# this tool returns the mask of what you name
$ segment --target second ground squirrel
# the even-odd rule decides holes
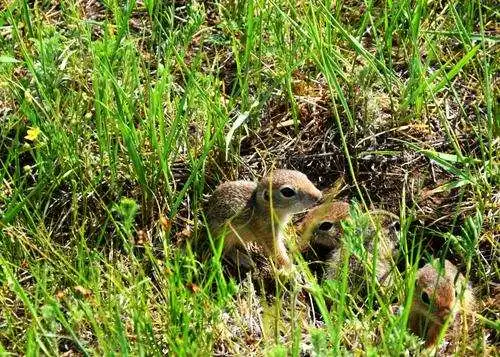
[[[418,271],[413,296],[413,300],[409,317],[409,327],[412,332],[425,339],[427,347],[435,345],[447,319],[449,319],[449,328],[444,339],[451,342],[461,334],[461,329],[466,329],[463,336],[469,336],[474,320],[473,316],[474,304],[473,292],[466,282],[464,277],[451,262],[445,259],[443,267],[437,260],[432,263],[428,263]]]
[[[273,170],[259,182],[239,181],[226,182],[217,187],[207,203],[206,214],[210,231],[213,236],[225,235],[224,251],[226,256],[235,261],[239,251],[245,252],[249,246],[255,249],[261,249],[264,255],[274,260],[278,267],[290,266],[291,262],[284,243],[283,230],[284,226],[289,223],[292,215],[300,212],[312,206],[322,198],[322,194],[306,176],[306,175],[296,170]]]
[[[354,210],[356,217],[351,217],[350,206],[344,202],[329,202],[316,207],[309,211],[300,225],[299,230],[302,240],[308,242],[308,247],[303,249],[307,255],[306,259],[311,261],[315,260],[324,266],[322,277],[326,279],[335,279],[342,264],[344,254],[349,250],[350,254],[349,263],[350,279],[357,277],[362,278],[369,276],[367,272],[371,270],[374,262],[375,276],[380,284],[385,285],[389,281],[388,277],[394,265],[393,258],[397,241],[397,235],[392,227],[395,217],[388,212],[375,210],[365,213]],[[380,238],[377,242],[377,255],[375,261],[373,259],[377,230],[380,230]],[[353,229],[349,232],[344,232],[341,224],[341,220],[346,220],[347,226]]]

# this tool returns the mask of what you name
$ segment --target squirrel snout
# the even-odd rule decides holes
[[[323,198],[323,194],[320,190],[316,189],[315,191],[311,192],[310,196],[314,202],[314,203],[318,203]]]
[[[305,208],[309,208],[316,205],[320,202],[323,197],[323,196],[322,192],[315,188],[311,188],[306,191],[305,189],[301,194],[299,202],[301,206],[305,209]]]

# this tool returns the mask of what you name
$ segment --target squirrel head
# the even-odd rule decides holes
[[[322,194],[307,177],[306,175],[298,171],[281,169],[272,171],[261,180],[258,184],[256,194],[256,199],[259,206],[267,209],[271,208],[280,215],[288,215],[298,213],[314,205],[322,198]]]
[[[455,303],[457,296],[457,291],[455,287],[456,280],[459,279],[459,274],[455,266],[446,259],[443,267],[437,267],[429,263],[427,264],[418,271],[415,289],[415,296],[422,308],[426,309],[436,318],[444,320],[451,311]]]
[[[342,228],[340,224],[341,220],[346,219],[349,215],[349,203],[338,201],[336,202],[327,202],[310,210],[303,220],[299,229],[301,233],[302,240],[309,242],[309,244],[316,246],[321,246],[330,249],[338,248],[340,237],[342,233]]]
[[[451,324],[454,322],[458,308],[458,296],[461,292],[460,287],[464,288],[465,280],[463,276],[451,262],[446,259],[443,265],[436,262],[427,264],[418,270],[413,299],[412,307],[410,313],[410,329],[419,336],[425,338],[427,346],[435,344],[442,328],[447,319],[452,319]],[[471,293],[465,290],[464,295],[464,300],[468,305],[473,303]]]

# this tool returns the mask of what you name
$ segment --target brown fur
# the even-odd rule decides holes
[[[459,334],[460,329],[465,323],[465,319],[467,315],[471,316],[474,308],[474,299],[472,291],[470,287],[466,285],[465,278],[450,261],[446,260],[443,269],[437,268],[437,261],[434,265],[430,263],[418,270],[413,300],[409,318],[409,327],[412,332],[425,339],[427,347],[432,346],[436,344],[441,330],[446,320],[450,319],[449,329],[445,336],[445,340],[449,340]],[[431,304],[427,304],[423,297],[425,292],[425,299],[429,300]],[[473,320],[470,320],[469,328],[473,325]],[[463,299],[459,299],[462,293],[463,288]]]
[[[330,202],[321,205],[311,210],[306,216],[300,226],[299,230],[302,236],[302,240],[309,243],[309,249],[314,251],[313,256],[320,260],[322,260],[327,264],[324,277],[328,279],[334,279],[342,262],[343,253],[341,220],[349,219],[349,205],[344,202]],[[375,268],[378,281],[385,284],[389,281],[387,278],[393,265],[392,260],[396,243],[396,236],[390,232],[387,226],[390,224],[389,216],[382,211],[374,211],[370,213],[375,223],[381,225],[382,230],[378,246],[378,257]],[[351,256],[349,260],[349,270],[352,277],[356,276],[365,277],[363,266],[369,262],[361,262],[356,257]],[[371,227],[363,233],[364,244],[368,252],[371,252],[374,248],[375,227]]]
[[[309,243],[326,247],[324,248],[333,249],[338,248],[340,243],[339,240],[342,233],[342,228],[340,224],[341,220],[346,219],[349,215],[349,204],[345,202],[329,202],[313,208],[309,211],[300,224],[298,229],[301,239],[302,245],[305,246]],[[327,223],[331,224],[331,228],[326,231],[321,230],[320,227],[322,223]]]
[[[310,207],[322,197],[321,193],[303,173],[291,170],[275,170],[266,176],[258,183],[243,181],[237,181],[222,183],[213,193],[207,204],[206,213],[211,234],[216,236],[225,235],[225,254],[229,256],[233,255],[236,248],[245,250],[248,244],[257,245],[267,257],[272,257],[279,267],[289,266],[291,262],[286,250],[283,235],[283,228],[289,222],[292,215]],[[295,193],[293,197],[287,198],[279,191],[285,188],[292,189]]]

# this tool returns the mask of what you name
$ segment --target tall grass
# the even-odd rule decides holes
[[[84,355],[119,353],[125,355],[202,355],[220,351],[243,354],[263,351],[271,355],[299,354],[307,342],[319,354],[362,350],[372,354],[400,354],[419,347],[417,339],[405,330],[418,261],[430,258],[426,250],[426,235],[438,236],[445,244],[436,253],[459,261],[467,278],[476,283],[480,299],[492,295],[492,281],[499,277],[494,226],[498,210],[498,122],[495,99],[498,95],[498,36],[491,27],[497,13],[493,3],[479,1],[438,3],[422,1],[330,1],[294,2],[286,0],[264,1],[164,2],[160,1],[36,2],[14,0],[3,3],[0,15],[0,267],[0,354],[55,355],[74,350]],[[193,241],[204,240],[203,201],[219,181],[263,174],[257,168],[287,161],[275,153],[245,146],[245,139],[274,134],[264,130],[266,111],[281,102],[293,121],[293,135],[299,135],[308,122],[300,110],[304,102],[316,100],[296,94],[300,80],[324,90],[331,113],[324,123],[340,141],[352,194],[367,210],[372,199],[358,177],[363,160],[357,145],[382,133],[415,128],[415,133],[393,138],[400,145],[387,151],[419,153],[451,178],[433,188],[437,194],[457,189],[459,197],[449,231],[429,232],[416,223],[417,205],[408,205],[411,187],[402,184],[400,215],[400,254],[404,268],[401,281],[389,295],[381,295],[374,279],[368,279],[368,299],[362,302],[350,292],[348,264],[344,263],[340,279],[319,285],[298,256],[296,264],[303,277],[280,288],[273,303],[251,294],[224,275],[220,244],[206,245],[212,257],[202,260]],[[390,120],[379,125],[362,102],[387,95]],[[320,324],[305,313],[298,297],[305,290],[312,296]],[[246,304],[260,317],[261,335],[248,332]],[[417,131],[432,132],[437,124],[443,135],[429,143]],[[395,314],[391,305],[398,300],[403,313]],[[486,351],[488,345],[474,346],[476,351]],[[481,317],[495,327],[490,315]],[[492,247],[488,257],[481,247]]]

